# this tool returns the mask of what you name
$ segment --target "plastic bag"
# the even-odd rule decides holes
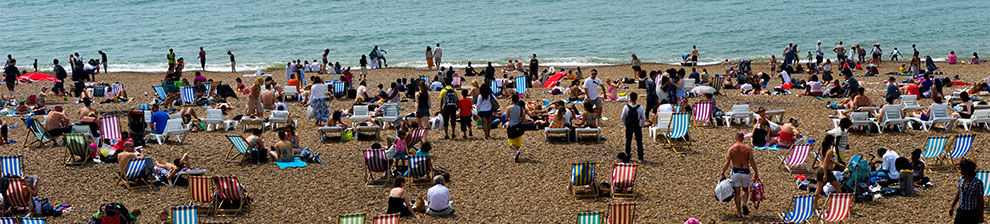
[[[306,117],[311,119],[314,118],[315,118],[314,111],[313,107],[312,106],[308,106],[306,110]]]
[[[734,196],[734,192],[732,186],[731,180],[727,178],[720,180],[714,188],[716,200],[723,202],[728,202],[732,200]]]
[[[349,130],[344,130],[342,134],[342,139],[345,143],[346,142],[354,140],[354,135],[353,131]]]

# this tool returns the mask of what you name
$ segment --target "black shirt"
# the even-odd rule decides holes
[[[17,67],[13,65],[9,64],[5,67],[5,68],[4,72],[6,80],[9,82],[16,78],[19,74],[19,71]]]
[[[493,66],[490,65],[486,67],[485,72],[485,78],[488,79],[494,79],[495,69]]]
[[[535,71],[538,70],[539,65],[538,65],[539,63],[537,59],[533,58],[530,62],[530,69],[531,71]]]
[[[365,58],[361,58],[360,61],[359,60],[361,66],[363,67],[367,66],[368,62]]]
[[[107,55],[104,53],[100,53],[102,61],[102,62],[106,63],[104,62],[107,62],[108,58],[107,60]]]
[[[53,69],[55,73],[55,77],[60,80],[64,80],[67,76],[67,73],[65,69],[60,65],[55,65],[54,69]]]

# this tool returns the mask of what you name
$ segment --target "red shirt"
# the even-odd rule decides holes
[[[907,86],[908,90],[908,95],[912,95],[919,96],[920,94],[919,86],[915,84],[911,84]]]
[[[468,116],[472,116],[472,106],[473,104],[471,99],[466,98],[462,98],[458,100],[457,105],[459,109],[459,116],[465,117]]]

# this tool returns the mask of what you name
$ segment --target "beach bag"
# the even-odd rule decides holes
[[[723,202],[730,202],[734,196],[734,192],[732,187],[731,180],[726,178],[720,180],[714,188],[716,200]]]
[[[53,205],[49,202],[47,198],[42,198],[36,196],[32,198],[33,207],[32,212],[34,215],[45,216],[58,216],[62,214],[54,210]]]
[[[493,94],[490,99],[491,103],[491,108],[489,111],[495,112],[500,110],[500,106],[497,99]]]
[[[762,201],[765,200],[764,187],[763,181],[758,178],[756,178],[751,185],[751,188],[750,201],[754,203],[754,208],[758,209]]]
[[[349,130],[346,130],[342,132],[342,141],[346,142],[354,140],[354,135],[353,131]]]

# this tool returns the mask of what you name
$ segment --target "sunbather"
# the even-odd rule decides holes
[[[70,121],[68,117],[63,112],[62,106],[56,106],[53,111],[49,112],[46,116],[45,129],[51,138],[55,138],[60,136],[71,131]]]
[[[797,118],[790,118],[787,123],[783,124],[780,129],[776,138],[770,140],[769,144],[771,145],[776,144],[780,148],[789,148],[794,145],[797,139],[801,138],[802,136],[797,129],[799,125]]]
[[[973,107],[975,104],[972,100],[967,92],[960,92],[959,96],[962,102],[954,106],[961,107],[961,110],[957,110],[950,116],[957,118],[962,118],[969,119],[974,111]]]
[[[143,155],[135,151],[132,141],[128,141],[123,144],[123,151],[117,154],[117,161],[120,174],[122,175],[126,174],[127,168],[130,161],[134,159],[143,158]]]
[[[294,160],[296,154],[294,148],[295,145],[288,139],[288,133],[283,129],[278,131],[279,141],[272,146],[272,150],[269,150],[268,153],[272,160],[280,162],[290,162]]]
[[[394,179],[393,186],[388,195],[388,205],[387,209],[386,214],[393,214],[397,213],[404,217],[413,216],[418,219],[420,215],[414,213],[412,209],[413,205],[409,198],[407,191],[403,187],[405,183],[405,178],[399,176]]]
[[[842,193],[841,185],[837,179],[834,171],[841,171],[845,169],[843,165],[836,163],[837,157],[834,156],[833,144],[835,140],[835,136],[827,135],[823,141],[820,156],[822,154],[820,166],[816,168],[815,175],[818,182],[815,193],[819,195],[826,195],[832,193]]]
[[[586,110],[582,114],[582,122],[580,127],[597,128],[599,123],[600,115],[597,114],[594,105],[591,101],[585,101],[582,107]]]
[[[178,172],[189,169],[189,158],[188,153],[184,153],[182,157],[171,162],[159,160],[154,160],[155,168],[154,173],[158,178],[160,180],[169,180],[173,179]]]

